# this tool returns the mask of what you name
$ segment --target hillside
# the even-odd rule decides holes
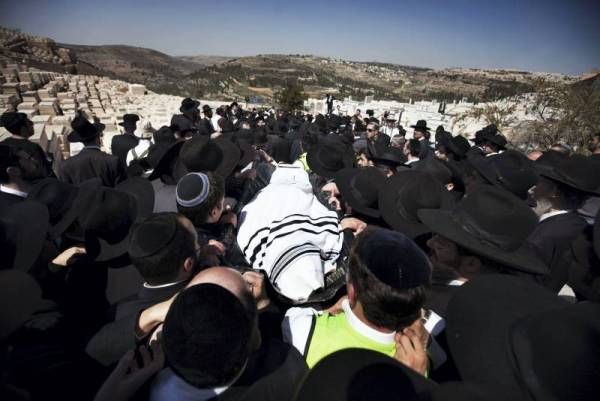
[[[457,68],[438,70],[377,62],[358,62],[307,55],[262,55],[235,58],[204,55],[175,57],[150,49],[120,45],[89,46],[68,44],[56,44],[52,39],[36,37],[12,30],[0,28],[0,58],[25,63],[33,67],[60,72],[74,72],[106,76],[134,83],[142,83],[155,92],[200,98],[229,100],[250,98],[256,102],[270,102],[288,80],[296,80],[301,83],[309,97],[321,97],[327,93],[332,93],[338,98],[350,96],[358,100],[370,95],[376,98],[401,101],[431,99],[451,101],[465,98],[476,102],[493,100],[532,91],[534,81],[540,77],[559,82],[576,82],[575,78],[557,74],[548,74],[509,70],[492,70]]]

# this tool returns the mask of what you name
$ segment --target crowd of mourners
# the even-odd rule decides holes
[[[187,97],[168,127],[141,127],[139,115],[124,114],[121,134],[113,137],[109,152],[103,151],[103,125],[79,112],[67,140],[84,144],[81,152],[65,160],[54,160],[32,141],[33,124],[24,113],[6,112],[0,116],[0,124],[12,135],[0,143],[0,400],[184,401],[229,400],[599,400],[600,387],[600,132],[577,154],[564,144],[527,152],[516,150],[494,124],[464,137],[420,120],[405,129],[387,113],[377,116],[370,109],[351,116],[245,109],[234,103],[214,110]]]

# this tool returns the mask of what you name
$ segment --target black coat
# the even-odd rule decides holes
[[[100,178],[104,186],[113,187],[119,182],[127,177],[123,165],[116,156],[107,154],[96,148],[84,148],[80,153],[62,162],[59,172],[59,180],[76,185],[93,178]]]
[[[421,150],[420,148],[419,159],[421,160],[425,160],[423,159],[434,157],[434,152],[432,148],[430,146],[430,142],[426,139],[422,139],[424,140],[420,140]]]
[[[139,142],[139,138],[131,134],[123,134],[121,135],[116,135],[112,138],[111,145],[111,151],[114,156],[117,156],[122,163],[126,164],[127,155],[129,151],[137,146]]]
[[[550,267],[550,275],[545,280],[546,285],[555,291],[558,292],[566,282],[568,277],[561,277],[564,275],[560,266],[564,257],[563,254],[569,250],[573,241],[581,234],[588,224],[582,217],[573,212],[569,213],[553,216],[541,221],[528,238],[528,242],[532,245],[542,259]]]
[[[23,201],[24,199],[26,199],[16,195],[3,192],[0,191],[0,211],[16,203]]]
[[[118,361],[129,349],[133,349],[136,344],[135,328],[139,315],[144,309],[169,299],[185,286],[188,282],[183,282],[166,287],[160,288],[150,288],[142,287],[138,293],[134,298],[121,302],[116,305],[113,321],[103,326],[91,339],[88,343],[86,349],[86,353],[91,357],[103,365],[108,366]]]
[[[215,128],[214,128],[211,120],[204,118],[202,119],[201,119],[198,125],[199,125],[199,133],[202,135],[209,135],[215,132]]]

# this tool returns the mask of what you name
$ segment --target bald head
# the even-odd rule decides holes
[[[198,284],[209,283],[218,285],[226,289],[236,296],[246,307],[249,307],[248,302],[253,302],[252,294],[247,283],[239,272],[233,269],[226,267],[211,267],[200,272],[195,276],[193,278],[187,286],[187,288]]]

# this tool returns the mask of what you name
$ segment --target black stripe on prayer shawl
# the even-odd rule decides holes
[[[331,219],[337,223],[335,224],[339,224],[338,218],[335,216],[324,216],[313,218],[309,215],[303,214],[292,214],[280,220],[275,220],[270,223],[273,224],[278,224],[283,222],[287,219],[295,218],[297,217],[301,217],[305,218],[304,221],[316,222],[316,221],[324,219]],[[253,235],[249,237],[247,245],[242,250],[244,254],[246,253],[248,248],[255,237],[261,232],[269,229],[269,227],[264,227],[257,230]],[[297,222],[302,220],[293,220],[291,223]]]
[[[309,216],[303,215],[291,215],[296,219],[289,221],[285,221],[285,219],[271,222],[275,226],[261,228],[256,231],[250,236],[246,245],[242,250],[245,255],[253,240],[261,233],[268,230],[269,231],[269,235],[274,232],[280,229],[294,224],[303,223],[309,224],[315,226],[322,226],[328,224],[334,225],[338,226],[339,224],[337,217],[332,217],[326,216],[313,219]],[[324,219],[330,219],[330,221],[317,222],[318,220],[322,220]]]
[[[332,230],[326,229],[319,232],[311,230],[307,228],[298,228],[293,231],[280,234],[274,237],[270,242],[266,243],[269,237],[267,236],[261,239],[260,243],[255,247],[253,252],[249,259],[252,266],[256,259],[257,254],[258,254],[263,246],[267,248],[277,239],[282,238],[289,235],[300,231],[317,235],[324,233],[330,233],[334,235],[339,235],[339,230]]]
[[[326,257],[321,259],[324,260],[328,260],[332,259],[332,256],[336,256],[336,260],[339,256],[341,252],[333,249],[326,251],[321,249],[320,253]],[[266,254],[266,250],[265,249],[260,256],[255,259],[260,260],[258,263],[257,269],[263,268],[262,267],[264,262],[264,258]],[[277,262],[276,260],[275,265]]]
[[[271,282],[275,282],[283,272],[286,268],[288,266],[297,259],[304,255],[309,254],[318,254],[320,258],[320,250],[313,245],[309,243],[304,244],[299,246],[295,246],[287,250],[284,254],[287,255],[285,258],[280,257],[273,267],[269,276],[271,278]]]

